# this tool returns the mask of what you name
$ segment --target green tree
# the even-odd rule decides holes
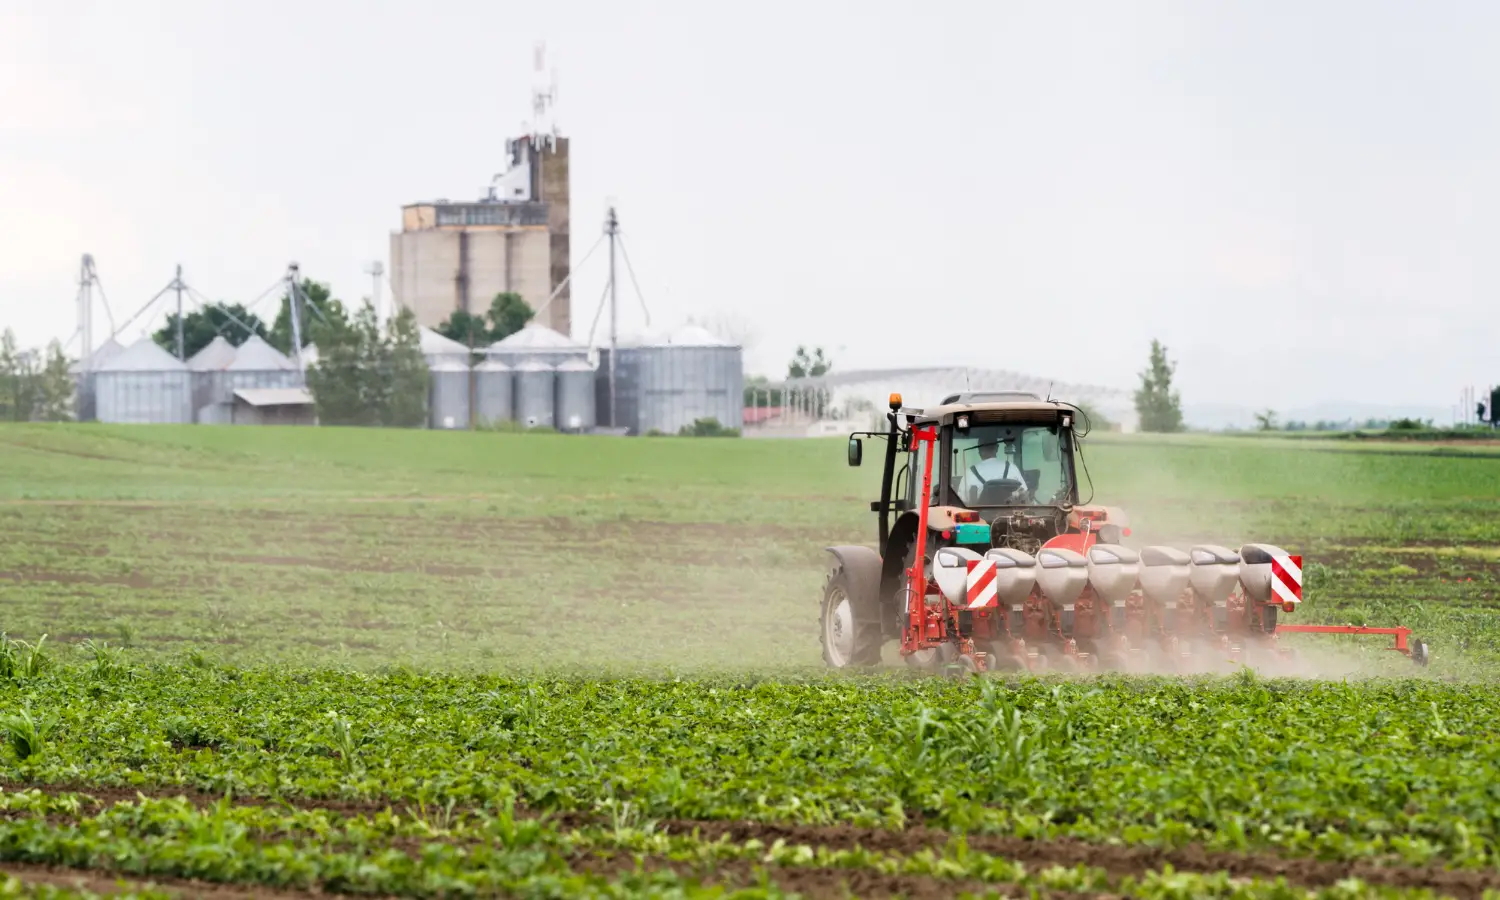
[[[462,310],[456,310],[435,329],[442,335],[471,348],[483,348],[492,343],[489,326],[484,317],[474,315]]]
[[[21,349],[13,331],[8,328],[0,336],[0,419],[11,421],[68,421],[73,419],[74,381],[69,369],[70,360],[55,339],[44,351]]]
[[[827,373],[832,368],[833,362],[826,358],[822,347],[816,348],[810,356],[804,346],[798,346],[794,355],[788,366],[788,379],[795,379],[814,377],[818,377]]]
[[[1090,430],[1107,431],[1114,425],[1105,415],[1094,406],[1086,402],[1076,404],[1086,420],[1086,427]]]
[[[367,300],[351,319],[337,327],[325,327],[318,332],[319,363],[308,371],[307,384],[313,395],[319,421],[330,425],[419,427],[425,424],[428,373],[420,349],[420,338],[414,315],[406,309],[389,322],[383,335],[372,305]]]
[[[511,292],[501,292],[494,297],[487,312],[479,316],[459,309],[455,311],[437,327],[436,331],[444,336],[473,348],[481,348],[521,330],[534,317],[534,312],[519,294]]]
[[[1183,430],[1183,420],[1180,405],[1180,395],[1172,389],[1171,381],[1177,365],[1167,360],[1167,348],[1157,340],[1153,338],[1148,368],[1140,373],[1141,386],[1135,393],[1134,401],[1139,420],[1140,431],[1149,432],[1174,432]]]
[[[488,314],[491,341],[498,341],[521,330],[534,316],[533,310],[518,293],[502,292],[493,299]]]
[[[1257,430],[1264,431],[1275,431],[1278,426],[1276,413],[1272,410],[1268,409],[1253,415],[1256,421]]]
[[[267,339],[268,332],[264,322],[239,303],[226,306],[214,305],[186,313],[183,317],[184,356],[190,358],[212,341],[215,336],[222,335],[231,345],[238,346],[254,334]],[[153,334],[153,341],[175,356],[176,344],[177,313],[171,313],[164,326]]]
[[[37,386],[35,392],[35,406],[32,412],[32,420],[51,422],[72,421],[75,417],[74,405],[75,383],[70,368],[71,360],[64,352],[60,343],[54,339],[47,347],[45,358],[37,375]]]
[[[317,343],[321,352],[324,341],[330,339],[328,332],[348,328],[350,324],[348,312],[342,302],[333,297],[328,285],[305,278],[299,285],[299,320],[303,345]],[[283,294],[277,315],[266,339],[281,352],[292,355],[291,297]]]

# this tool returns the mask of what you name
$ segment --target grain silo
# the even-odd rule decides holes
[[[475,419],[478,424],[492,424],[514,420],[513,386],[514,381],[511,367],[496,359],[487,359],[473,369]]]
[[[213,340],[188,359],[187,366],[190,371],[193,416],[193,420],[201,424],[228,424],[231,418],[231,393],[224,369],[235,360],[236,348],[223,337],[216,334]]]
[[[593,429],[596,424],[595,385],[595,367],[585,360],[573,359],[562,362],[556,369],[556,392],[555,415],[556,425],[561,431],[580,432]]]
[[[539,324],[529,323],[520,330],[490,345],[485,351],[488,358],[497,359],[513,367],[525,360],[538,360],[555,367],[569,360],[587,359],[589,348],[575,342],[571,338]]]
[[[96,419],[101,422],[143,424],[188,423],[192,421],[190,372],[185,365],[148,337],[142,338],[94,369],[94,402]]]
[[[124,351],[124,347],[110,337],[95,350],[87,361],[87,366],[82,360],[72,363],[69,367],[69,372],[73,377],[75,388],[75,416],[78,421],[92,421],[96,419],[95,404],[95,373],[102,364]]]
[[[554,367],[541,359],[526,359],[515,366],[515,414],[517,422],[526,427],[554,427],[555,375]]]
[[[419,328],[419,337],[421,352],[430,367],[439,360],[456,361],[468,366],[472,355],[470,348],[429,328]]]
[[[430,379],[429,394],[429,426],[435,429],[467,429],[470,423],[469,366],[456,359],[441,357],[429,364]]]
[[[702,419],[714,419],[724,428],[741,429],[743,416],[743,365],[741,348],[720,339],[701,327],[688,325],[665,336],[619,347],[615,378],[617,423],[637,435],[658,432],[672,435]],[[598,368],[596,396],[607,397],[608,355]]]

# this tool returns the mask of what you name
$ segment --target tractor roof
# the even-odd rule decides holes
[[[1026,421],[1043,422],[1054,421],[1060,413],[1071,412],[1070,406],[1061,401],[1046,401],[1038,399],[1031,395],[1032,399],[999,400],[968,402],[948,402],[938,406],[918,410],[912,409],[903,410],[903,414],[915,416],[916,423],[928,423],[949,424],[958,413],[975,413],[977,421]],[[957,395],[961,400],[966,395]]]

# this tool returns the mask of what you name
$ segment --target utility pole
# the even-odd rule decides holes
[[[92,319],[92,292],[94,264],[92,256],[86,253],[81,258],[79,273],[79,287],[77,303],[81,343],[80,354],[81,371],[88,372],[91,368],[91,358],[93,350]]]
[[[300,314],[300,290],[299,286],[300,276],[299,266],[295,261],[288,265],[287,277],[289,316],[291,325],[293,358],[299,381],[303,381],[305,377],[302,360],[302,348]]]
[[[382,281],[384,273],[384,267],[382,261],[376,260],[365,269],[366,273],[372,276],[372,290],[371,299],[377,323],[384,323],[385,319],[382,306]]]
[[[616,395],[617,322],[616,283],[616,249],[619,226],[615,208],[611,206],[608,210],[605,230],[610,243],[609,266],[610,345],[608,381],[609,395],[609,421],[611,429],[617,426]]]
[[[183,295],[184,286],[181,278],[182,266],[177,264],[173,285],[176,295],[177,314],[176,325],[176,353],[179,361],[185,361],[184,322]]]

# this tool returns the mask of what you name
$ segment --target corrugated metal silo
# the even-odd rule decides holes
[[[95,373],[102,364],[123,352],[125,348],[110,337],[92,353],[86,368],[82,361],[75,362],[68,367],[75,383],[75,415],[78,421],[94,421],[96,417],[96,404]]]
[[[489,359],[474,367],[474,403],[476,420],[482,424],[514,420],[513,383],[513,373],[511,367],[498,360]]]
[[[148,337],[144,337],[99,366],[94,372],[95,413],[98,421],[112,423],[153,424],[192,422],[190,373],[186,366]]]
[[[430,427],[437,429],[468,429],[470,404],[469,388],[470,370],[467,365],[453,359],[439,359],[428,367],[431,376],[429,402]]]
[[[587,359],[589,349],[557,331],[535,323],[529,323],[524,328],[489,346],[485,352],[490,359],[497,359],[514,367],[526,360],[539,360],[555,367],[569,360]]]
[[[741,348],[721,340],[700,327],[688,326],[670,334],[665,340],[620,348],[620,364],[616,373],[617,399],[621,390],[620,369],[629,369],[635,382],[632,388],[636,410],[635,433],[644,434],[652,431],[673,434],[701,419],[715,419],[722,427],[740,429],[743,423],[743,365]]]
[[[556,375],[553,366],[539,359],[527,359],[515,366],[515,406],[516,420],[525,427],[554,427],[554,395]]]
[[[468,366],[471,356],[470,349],[463,344],[453,340],[429,328],[422,327],[418,330],[421,351],[430,368],[439,361],[456,361]]]
[[[593,429],[596,424],[595,387],[595,368],[586,361],[574,359],[563,362],[556,368],[556,397],[555,416],[558,429],[568,431],[583,431]]]
[[[191,373],[194,421],[203,424],[224,424],[228,422],[230,394],[227,377],[224,370],[235,360],[236,348],[223,337],[216,335],[213,340],[188,359],[187,366]]]

